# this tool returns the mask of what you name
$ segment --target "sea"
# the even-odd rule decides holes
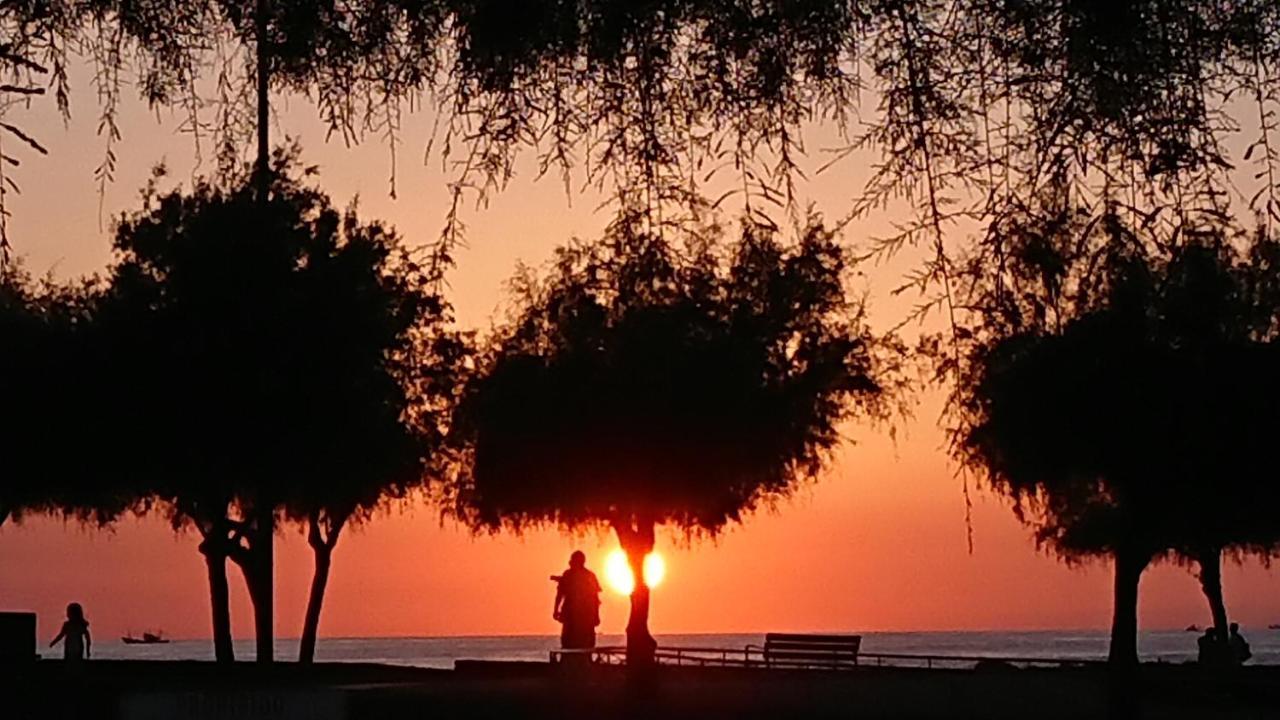
[[[1077,660],[1105,660],[1108,646],[1107,631],[1048,631],[851,632],[862,635],[863,653]],[[550,651],[559,646],[559,636],[536,636],[395,637],[391,638],[322,638],[317,642],[316,661],[371,663],[430,668],[452,668],[457,660],[547,661]],[[167,644],[127,645],[117,639],[96,638],[93,647],[94,657],[108,659],[213,660],[211,640],[174,640]],[[1142,631],[1139,638],[1139,653],[1144,662],[1182,663],[1195,660],[1199,633],[1191,631]],[[661,648],[720,648],[740,651],[746,646],[764,644],[764,634],[671,634],[655,636]],[[1254,656],[1249,664],[1280,664],[1280,630],[1241,628],[1250,645]],[[285,661],[297,657],[298,640],[282,638],[276,642],[276,657]],[[254,658],[253,640],[237,640],[235,650],[239,659]],[[624,645],[621,635],[599,635],[598,645]]]

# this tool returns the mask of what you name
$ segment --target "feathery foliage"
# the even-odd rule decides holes
[[[761,506],[791,495],[803,479],[816,477],[839,440],[840,423],[854,417],[887,418],[897,398],[891,343],[875,338],[866,325],[862,304],[846,294],[847,253],[832,234],[813,222],[794,245],[783,244],[772,230],[744,222],[741,239],[725,243],[718,228],[692,236],[679,247],[647,230],[641,217],[615,225],[601,242],[561,247],[553,269],[544,280],[528,273],[517,279],[514,318],[496,334],[460,404],[455,431],[466,453],[452,499],[460,517],[477,529],[520,528],[548,524],[565,528],[610,527],[616,533],[637,579],[660,524],[694,535],[715,533]],[[628,635],[628,666],[645,667],[653,662],[654,641],[648,630],[649,588],[640,580],[633,590]]]
[[[1013,251],[999,282],[971,286],[975,321],[965,332],[964,372],[948,407],[956,459],[985,476],[996,491],[1012,499],[1019,516],[1034,528],[1037,541],[1070,562],[1096,556],[1134,559],[1139,573],[1151,560],[1175,553],[1203,564],[1206,552],[1215,564],[1224,547],[1272,553],[1280,528],[1265,512],[1280,488],[1266,448],[1280,425],[1280,382],[1274,378],[1280,311],[1275,241],[1261,231],[1250,239],[1213,224],[1168,247],[1110,217],[1097,225],[1065,206],[1056,223],[1029,226],[1006,239]],[[1113,658],[1119,641],[1131,645],[1133,637],[1113,637]]]
[[[769,230],[746,225],[740,241],[724,243],[716,231],[678,249],[633,225],[623,225],[598,244],[575,243],[560,249],[551,275],[541,280],[528,274],[516,280],[516,314],[494,339],[459,411],[459,428],[475,446],[457,498],[463,518],[480,527],[552,523],[568,528],[638,516],[694,532],[714,533],[759,506],[791,494],[800,478],[815,476],[840,439],[839,424],[855,414],[885,420],[895,398],[883,348],[866,326],[861,303],[848,297],[844,283],[848,259],[832,233],[811,225],[797,245],[788,248]]]
[[[127,398],[125,392],[109,383],[109,365],[102,336],[94,324],[101,291],[96,281],[60,285],[49,280],[34,283],[22,267],[16,264],[0,274],[0,342],[6,350],[0,356],[0,451],[0,525],[9,517],[19,521],[27,513],[55,514],[98,525],[109,524],[124,512],[143,506],[145,499],[114,443],[112,410]]]
[[[145,193],[143,210],[121,217],[115,237],[119,260],[113,271],[105,318],[132,360],[119,382],[132,387],[139,407],[130,442],[156,496],[167,504],[176,527],[193,526],[202,534],[205,555],[230,558],[244,567],[253,592],[252,564],[272,539],[257,526],[264,515],[306,521],[327,554],[345,523],[366,517],[385,500],[400,498],[439,474],[444,434],[467,355],[466,339],[453,331],[438,266],[420,264],[392,230],[331,208],[328,197],[299,178],[294,153],[277,152],[268,199],[261,203],[248,176],[227,188],[201,181],[189,192]]]

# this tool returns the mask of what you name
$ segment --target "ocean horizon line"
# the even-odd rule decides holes
[[[1009,628],[917,629],[906,630],[892,629],[799,629],[784,627],[776,627],[764,630],[728,631],[665,631],[653,633],[656,638],[669,637],[725,637],[758,635],[762,637],[769,633],[894,635],[928,635],[1061,634],[1083,634],[1110,633],[1107,627]],[[555,632],[541,633],[482,633],[426,634],[346,635],[320,636],[318,641],[405,640],[540,639],[559,637]],[[1188,632],[1187,627],[1146,627],[1139,631],[1146,633]],[[172,642],[213,641],[211,636],[165,636]],[[275,642],[298,642],[301,636],[276,635]],[[1240,623],[1241,628],[1248,630],[1269,630],[1268,626]],[[255,637],[238,635],[231,638],[236,642],[253,642]],[[623,631],[599,632],[602,636],[623,635]],[[1204,624],[1196,623],[1197,628],[1205,628]]]

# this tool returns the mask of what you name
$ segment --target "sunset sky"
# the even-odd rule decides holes
[[[662,534],[658,548],[667,558],[667,580],[654,593],[651,627],[656,632],[856,631],[1018,628],[1106,628],[1110,619],[1110,567],[1069,568],[1038,552],[1001,499],[974,486],[973,553],[967,549],[963,481],[945,454],[945,438],[937,425],[940,397],[922,397],[912,421],[900,423],[894,441],[886,430],[854,425],[830,472],[777,511],[762,513],[714,541],[687,544],[674,534]],[[596,569],[616,543],[611,535],[567,537],[552,530],[512,536],[472,536],[423,504],[392,509],[343,538],[336,552],[321,630],[323,636],[498,634],[553,634],[551,573],[562,570],[571,549],[583,548]],[[201,638],[210,635],[205,568],[194,535],[175,534],[161,518],[126,519],[111,531],[89,530],[57,520],[33,518],[0,528],[0,608],[40,612],[42,635],[51,635],[67,601],[80,601],[100,638],[146,628],[164,628],[173,637]],[[70,126],[64,128],[48,100],[17,119],[52,151],[47,158],[19,150],[21,195],[9,199],[12,244],[31,270],[64,278],[100,271],[109,263],[110,216],[137,206],[138,191],[156,162],[167,161],[175,182],[190,180],[194,155],[191,138],[176,133],[179,118],[129,103],[123,121],[117,176],[100,203],[93,172],[104,152],[88,79],[79,77]],[[519,261],[540,266],[570,236],[593,237],[608,218],[594,195],[567,196],[556,178],[533,182],[533,162],[523,162],[519,176],[486,207],[466,210],[469,242],[449,280],[461,323],[482,330],[501,309],[503,283]],[[447,196],[438,158],[422,163],[432,115],[422,112],[406,121],[398,166],[399,199],[388,198],[389,150],[375,139],[353,149],[324,142],[324,131],[305,102],[294,100],[280,107],[275,137],[288,133],[303,142],[305,161],[321,166],[320,183],[343,206],[358,194],[363,217],[385,219],[413,242],[433,241],[443,225]],[[1209,620],[1195,577],[1183,568],[1163,566],[1147,574],[1142,587],[1142,626],[1176,628]],[[1280,574],[1252,562],[1227,568],[1225,580],[1229,611],[1246,627],[1280,621]],[[278,543],[277,633],[284,638],[299,634],[312,555],[297,528],[286,528]],[[864,179],[871,156],[856,155],[800,185],[803,195],[829,217],[841,217]],[[913,258],[903,257],[868,270],[860,281],[871,297],[873,323],[884,328],[901,319],[912,299],[888,296]],[[251,613],[238,573],[233,570],[233,626],[238,638],[251,635]],[[890,212],[849,226],[844,240],[856,244],[890,228]],[[602,632],[621,632],[626,620],[626,599],[606,592]],[[832,141],[829,129],[814,128],[811,149]]]

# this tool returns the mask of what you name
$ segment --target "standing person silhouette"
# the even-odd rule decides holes
[[[561,643],[563,649],[587,649],[595,647],[595,629],[600,624],[599,611],[601,587],[595,574],[586,568],[586,555],[580,551],[574,551],[571,555],[568,569],[561,575],[552,577],[557,583],[557,590],[553,612],[553,618],[562,624]]]
[[[67,618],[58,634],[50,643],[51,648],[60,641],[64,641],[64,661],[77,662],[91,656],[91,637],[89,631],[89,623],[85,618],[81,604],[72,602],[66,607]]]

